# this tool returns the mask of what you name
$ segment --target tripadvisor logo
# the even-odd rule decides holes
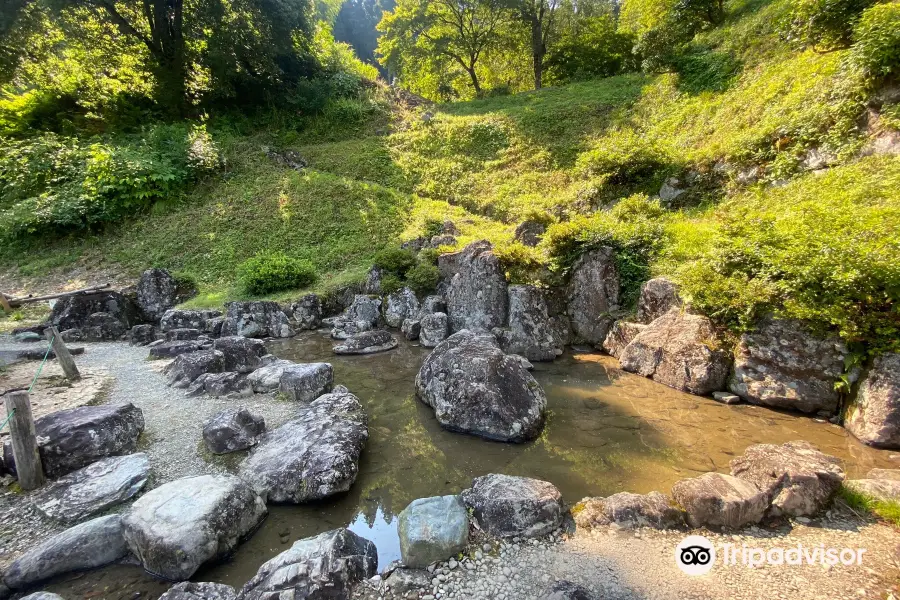
[[[678,566],[684,573],[694,576],[707,574],[715,564],[716,554],[714,546],[705,536],[692,535],[683,539],[675,549],[675,559]]]

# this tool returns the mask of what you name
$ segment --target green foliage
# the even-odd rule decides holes
[[[557,84],[597,77],[608,77],[618,74],[628,65],[634,40],[632,36],[616,32],[614,20],[610,16],[604,15],[583,20],[576,30],[565,31],[558,42],[552,48],[545,62],[547,83]]]
[[[850,43],[854,26],[864,10],[875,2],[875,0],[795,0],[790,18],[789,33],[791,37],[809,45],[830,49],[845,47]]]
[[[406,276],[407,272],[416,264],[416,255],[410,250],[397,247],[392,247],[383,250],[375,256],[374,264],[385,271],[394,275],[401,279]]]
[[[307,261],[288,256],[284,253],[272,252],[266,252],[249,259],[238,267],[238,280],[243,289],[249,294],[258,296],[286,290],[305,288],[314,282],[316,278],[314,267]]]
[[[581,154],[578,159],[577,167],[585,176],[601,178],[604,182],[616,185],[638,185],[649,180],[658,190],[658,184],[666,173],[668,160],[663,150],[650,140],[631,129],[618,129],[610,132],[592,149]]]
[[[406,273],[406,281],[408,286],[415,292],[420,295],[426,295],[434,291],[438,283],[440,276],[438,269],[435,265],[428,262],[420,262]]]
[[[742,64],[729,53],[707,49],[695,48],[678,56],[673,59],[674,69],[679,74],[678,88],[692,94],[696,94],[709,91],[722,92],[726,90],[733,84]]]
[[[849,57],[850,64],[870,79],[878,80],[900,73],[900,3],[892,2],[876,5],[866,9],[853,30],[853,44]]]
[[[896,526],[900,526],[900,502],[892,500],[881,500],[852,489],[846,486],[842,486],[838,493],[839,498],[853,510],[861,515],[873,514],[891,523]]]

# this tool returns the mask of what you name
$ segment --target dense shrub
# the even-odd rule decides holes
[[[618,129],[610,132],[593,148],[581,154],[577,161],[577,167],[585,176],[602,178],[605,182],[617,185],[638,185],[649,180],[655,181],[665,174],[667,158],[662,150],[644,135],[631,129]]]
[[[407,272],[406,278],[408,286],[415,292],[420,295],[426,295],[434,290],[438,283],[440,276],[438,268],[434,265],[428,262],[424,262],[418,264]]]
[[[314,282],[316,278],[315,270],[309,262],[288,256],[282,253],[264,253],[247,260],[238,267],[238,279],[245,292],[254,295],[262,295],[280,291],[302,288],[307,286]]]
[[[865,11],[853,31],[853,45],[850,55],[851,64],[869,77],[875,79],[900,74],[900,3],[893,2],[873,6]]]
[[[394,275],[402,279],[406,274],[416,263],[416,258],[414,253],[410,250],[397,247],[392,247],[381,251],[376,255],[374,264],[382,269],[386,272]]]
[[[557,84],[597,77],[609,77],[622,72],[629,64],[634,37],[617,32],[613,19],[608,16],[588,18],[577,30],[567,30],[560,40],[554,45],[546,61],[546,75],[548,83]]]
[[[853,30],[863,11],[876,0],[796,0],[789,20],[789,36],[806,44],[826,48],[834,48],[845,47],[850,43]]]

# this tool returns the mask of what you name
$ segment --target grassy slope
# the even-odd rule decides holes
[[[734,165],[762,164],[765,179],[795,177],[800,183],[813,177],[797,173],[797,163],[807,147],[824,146],[848,164],[862,140],[850,134],[849,125],[860,109],[860,86],[840,74],[841,53],[793,52],[779,41],[775,26],[787,0],[736,0],[727,25],[697,39],[698,58],[688,72],[655,76],[633,74],[522,94],[439,107],[426,119],[420,110],[396,114],[390,135],[384,123],[352,127],[331,120],[297,136],[284,122],[247,135],[211,129],[230,158],[227,176],[207,182],[150,215],[97,236],[31,245],[23,257],[21,249],[0,249],[0,269],[33,276],[78,265],[116,268],[133,275],[153,264],[196,276],[205,294],[197,303],[214,303],[235,296],[235,266],[262,249],[281,250],[312,260],[323,276],[319,287],[361,276],[379,249],[422,233],[428,219],[452,218],[461,229],[460,245],[477,238],[491,238],[508,258],[548,264],[547,248],[527,249],[510,243],[515,224],[536,214],[555,221],[586,213],[633,192],[654,193],[666,176],[682,174],[688,169],[707,174],[718,160]],[[699,206],[671,217],[668,230],[685,233],[657,269],[675,269],[672,255],[688,260],[692,245],[699,249],[734,203],[718,204],[723,198],[741,197],[732,172],[720,186],[698,199]],[[296,147],[312,166],[302,174],[276,166],[259,151],[260,144]],[[863,195],[885,165],[881,161],[852,179]],[[645,162],[650,168],[636,177],[621,177],[620,170]]]

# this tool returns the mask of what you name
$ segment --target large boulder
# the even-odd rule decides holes
[[[194,341],[199,340],[202,332],[198,329],[183,328],[179,329],[174,329],[170,330],[165,333],[165,341]]]
[[[849,351],[837,336],[820,337],[808,332],[800,321],[765,319],[756,331],[742,335],[735,353],[734,371],[728,388],[749,403],[814,413],[833,413],[839,405],[839,394],[834,385],[844,372],[844,360]]]
[[[323,313],[323,308],[321,300],[317,294],[308,294],[296,302],[291,305],[293,316],[296,323],[296,327],[301,330],[312,330],[316,329],[321,325]]]
[[[507,327],[495,328],[494,333],[497,337],[501,347],[507,353],[520,355],[532,361],[546,361],[554,359],[564,351],[555,332],[552,320],[548,313],[548,307],[541,290],[531,285],[510,285],[508,289],[509,306]]]
[[[29,500],[42,514],[63,522],[74,522],[95,514],[130,499],[140,491],[146,483],[150,472],[149,460],[144,452],[127,455],[103,458],[83,468],[68,474],[34,493]]]
[[[201,342],[188,340],[174,340],[163,342],[150,346],[149,358],[154,359],[160,359],[173,358],[185,354],[197,352],[203,345]]]
[[[88,318],[95,313],[104,313],[116,320],[125,331],[140,323],[142,319],[138,308],[134,301],[119,292],[107,291],[64,297],[57,300],[53,307],[48,321],[60,331],[75,329],[80,329],[88,325]]]
[[[244,407],[226,409],[212,416],[204,425],[202,433],[203,439],[208,449],[215,454],[223,454],[246,449],[256,444],[258,439],[265,431],[265,422],[263,418],[252,414]]]
[[[222,352],[224,356],[224,370],[248,374],[260,366],[260,359],[267,354],[264,341],[238,336],[226,336],[215,340],[213,344],[214,349]]]
[[[492,245],[486,241],[474,242],[452,256],[442,257],[444,264],[453,264],[453,272],[447,287],[446,300],[450,331],[454,333],[466,329],[479,332],[489,332],[496,327],[502,327],[506,322],[508,303],[507,284],[504,271],[498,257],[494,254]]]
[[[128,325],[118,317],[106,312],[96,312],[87,316],[80,328],[63,330],[60,335],[64,342],[92,342],[117,341],[123,338],[128,330]]]
[[[663,316],[657,319],[636,335],[620,354],[619,358],[621,366],[624,370],[642,375],[676,389],[699,395],[705,395],[724,388],[730,367],[729,355],[720,348],[721,343],[712,322],[706,317],[674,308]]]
[[[602,345],[603,350],[612,356],[620,358],[624,350],[646,327],[644,324],[631,322],[623,320],[619,320],[614,323]]]
[[[422,301],[419,313],[413,318],[420,319],[428,315],[440,312],[445,314],[447,310],[446,302],[442,296],[438,295],[429,295]]]
[[[847,481],[845,485],[851,490],[883,502],[900,502],[900,480],[895,479],[873,478],[871,472],[867,479],[851,480]]]
[[[405,566],[415,568],[424,568],[433,563],[445,560],[464,550],[467,544],[469,523],[467,511],[459,496],[450,495],[413,500],[399,515],[399,532],[402,561]]]
[[[223,372],[219,373],[203,373],[192,382],[185,393],[189,397],[196,397],[205,393],[213,397],[220,397],[239,398],[252,396],[253,390],[247,376],[236,372]]]
[[[384,316],[386,324],[391,327],[398,328],[402,326],[404,319],[417,317],[420,310],[420,304],[414,292],[409,287],[405,287],[400,290],[389,295],[386,303]]]
[[[673,487],[672,494],[674,499],[686,512],[689,525],[693,527],[723,527],[736,529],[748,524],[758,523],[763,517],[768,507],[768,494],[758,488],[755,484],[733,476],[717,473],[707,473],[698,477],[678,481]]]
[[[615,253],[612,247],[604,247],[582,254],[572,269],[568,290],[567,312],[576,342],[583,342],[595,345],[602,345],[615,319],[612,314],[619,310],[619,294],[620,284],[619,277],[615,264]]]
[[[82,468],[105,457],[130,454],[136,451],[138,439],[144,428],[144,419],[141,410],[130,403],[79,407],[55,412],[36,419],[35,426],[41,459],[46,475],[51,478],[57,478]]]
[[[322,396],[309,404],[300,406],[298,417],[263,435],[256,446],[240,466],[240,475],[261,494],[266,495],[270,501],[300,503],[323,499],[334,494],[347,491],[356,479],[359,459],[368,438],[367,417],[359,399],[349,392],[340,391]]]
[[[188,579],[206,562],[226,556],[233,551],[243,538],[255,529],[267,513],[265,502],[245,483],[236,477],[217,475],[202,475],[172,481],[150,491],[136,501],[122,519],[124,537],[131,551],[148,571],[162,577],[175,581]]]
[[[420,345],[426,348],[434,348],[446,339],[449,333],[449,319],[446,313],[440,312],[424,315],[419,322],[419,334],[418,334]]]
[[[226,304],[226,315],[221,331],[221,336],[240,336],[254,338],[285,338],[293,336],[294,332],[290,327],[289,320],[278,303],[270,301],[253,301],[251,302],[231,302]]]
[[[658,529],[669,529],[683,527],[685,519],[684,512],[673,506],[668,497],[656,491],[644,495],[622,492],[603,498],[592,498],[582,501],[577,511],[573,510],[577,527],[592,528],[614,524],[620,527],[629,529],[647,527]]]
[[[157,600],[235,600],[237,592],[233,587],[224,584],[204,582],[192,582],[184,581],[173,586]]]
[[[669,312],[672,308],[681,307],[683,303],[679,295],[677,285],[663,277],[646,281],[641,288],[637,309],[636,319],[639,323],[648,324]]]
[[[859,387],[856,398],[848,410],[844,425],[855,437],[864,443],[875,447],[895,449],[900,448],[900,353],[890,353],[876,358],[868,374]]]
[[[191,310],[171,309],[164,312],[160,320],[160,328],[164,333],[176,329],[196,329],[204,331],[208,331],[208,324],[210,321],[222,317],[221,311],[213,310]]]
[[[186,388],[202,375],[209,373],[222,373],[225,369],[225,354],[217,350],[200,350],[179,355],[164,368],[163,372],[167,377],[169,385],[180,388]]]
[[[472,510],[472,516],[484,532],[496,537],[539,537],[550,533],[561,525],[563,517],[563,509],[561,495],[558,489],[549,482],[535,479],[497,474],[490,474],[474,479],[472,488],[463,491],[462,498],[466,506]]]
[[[140,346],[145,346],[157,340],[158,329],[154,325],[150,324],[141,324],[139,325],[135,325],[129,332],[129,341],[131,345]]]
[[[177,281],[167,270],[156,268],[152,268],[143,272],[136,286],[137,304],[145,320],[152,322],[158,322],[167,310],[172,309],[177,303]]]
[[[417,319],[405,319],[401,327],[401,332],[406,340],[413,341],[419,339],[421,328],[421,322]]]
[[[334,339],[346,339],[353,335],[376,328],[381,317],[381,302],[379,298],[362,294],[356,294],[350,306],[339,316],[330,320],[332,328],[331,335]]]
[[[331,364],[325,363],[304,363],[292,365],[283,369],[279,382],[279,390],[290,399],[297,402],[307,403],[312,401],[331,390],[333,383],[333,368]]]
[[[3,582],[10,588],[15,590],[27,588],[35,584],[58,575],[95,568],[117,561],[126,555],[127,550],[123,535],[122,523],[119,515],[109,515],[86,522],[66,530],[42,542],[22,555],[10,564],[3,575]]]
[[[261,366],[248,375],[247,379],[254,392],[259,393],[267,393],[279,390],[280,380],[285,369],[293,366],[297,363],[288,360],[278,359],[270,354],[261,359]]]
[[[386,351],[396,348],[398,344],[397,340],[386,330],[373,330],[356,334],[344,340],[342,344],[337,345],[333,347],[333,351],[337,354],[342,355],[351,355],[368,354]]]
[[[748,447],[743,455],[731,461],[731,475],[752,483],[769,496],[771,505],[768,514],[775,517],[785,515],[795,517],[813,515],[826,507],[841,486],[844,479],[844,473],[837,458],[824,454],[805,441],[796,441],[779,445],[759,444]]]
[[[434,409],[437,420],[445,428],[500,441],[521,442],[536,438],[543,427],[547,400],[543,390],[518,357],[506,354],[500,349],[494,336],[479,334],[464,330],[453,335],[439,345],[425,360],[416,378],[417,395],[421,401]]]
[[[350,599],[352,588],[358,583],[375,575],[377,567],[377,550],[373,543],[346,529],[341,528],[296,541],[291,548],[263,564],[252,579],[245,584],[238,594],[238,600],[274,600],[278,599],[313,600],[331,600]]]

